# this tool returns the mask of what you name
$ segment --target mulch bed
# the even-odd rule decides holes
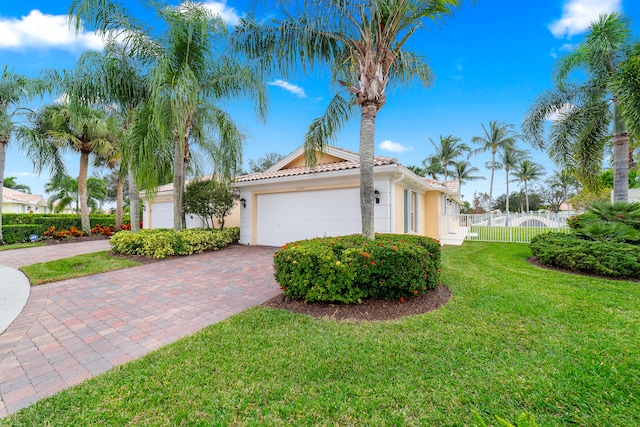
[[[101,240],[107,240],[110,238],[104,235],[98,234],[93,234],[89,236],[76,237],[65,239],[45,239],[44,242],[47,246],[52,245],[57,245],[71,243],[76,243],[88,241]]]
[[[374,321],[391,320],[413,315],[421,314],[438,309],[449,301],[451,294],[447,286],[440,285],[418,297],[406,299],[403,303],[398,300],[386,300],[382,299],[366,300],[359,304],[319,303],[307,303],[299,301],[288,300],[281,294],[262,304],[262,306],[288,310],[292,312],[309,315],[313,317],[334,320]]]

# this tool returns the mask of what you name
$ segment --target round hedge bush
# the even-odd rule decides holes
[[[421,236],[407,235],[377,234],[373,241],[358,235],[311,239],[285,244],[274,256],[275,279],[280,284],[286,298],[313,302],[317,301],[330,302],[356,303],[367,298],[381,298],[392,299],[407,298],[422,294],[438,285],[441,259],[440,245],[436,240]]]
[[[533,254],[542,264],[577,272],[595,274],[608,277],[621,278],[640,278],[640,246],[631,244],[617,242],[615,243],[584,240],[573,234],[553,233],[543,233],[532,238],[530,245]]]

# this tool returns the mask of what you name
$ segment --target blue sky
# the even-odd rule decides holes
[[[376,125],[376,155],[395,157],[404,165],[417,165],[434,151],[429,138],[437,141],[440,135],[456,135],[468,143],[473,136],[482,134],[481,125],[493,120],[514,124],[517,130],[531,104],[538,94],[551,87],[551,73],[555,60],[580,42],[590,22],[603,13],[619,11],[631,19],[633,35],[640,36],[640,3],[636,0],[540,0],[535,2],[479,0],[474,4],[468,3],[442,27],[424,30],[412,40],[411,47],[425,55],[436,76],[433,88],[414,86],[390,89],[387,103],[379,113]],[[20,2],[3,1],[0,7],[0,65],[7,65],[16,72],[36,77],[43,68],[72,68],[80,53],[87,49],[101,48],[100,39],[93,33],[84,33],[77,37],[66,25],[67,1],[28,0]],[[238,100],[224,105],[248,136],[244,152],[245,166],[249,159],[256,159],[269,152],[288,154],[299,146],[312,119],[321,115],[334,92],[327,78],[316,73],[287,81],[276,76],[271,80],[269,113],[266,125],[258,121],[250,104]],[[13,141],[7,154],[5,176],[17,176],[18,182],[30,185],[34,193],[44,194],[44,185],[49,178],[47,172],[35,177],[32,165]],[[488,180],[468,183],[463,189],[464,200],[471,200],[474,191],[488,191],[490,171],[485,167],[489,155],[476,155],[470,160]],[[208,2],[231,26],[247,9],[248,1]],[[356,114],[336,140],[336,146],[357,151],[359,118]],[[496,171],[494,195],[505,193],[504,171]],[[550,174],[554,168],[543,152],[531,150],[535,161],[543,164]],[[66,158],[70,175],[77,174],[78,156],[70,153]],[[139,0],[125,0],[124,4],[137,13],[142,11]],[[520,147],[530,149],[525,142],[520,142]]]

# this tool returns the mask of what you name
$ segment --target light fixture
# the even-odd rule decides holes
[[[375,203],[378,204],[380,203],[380,193],[376,188],[374,192],[375,199]]]
[[[241,197],[240,202],[243,208],[246,208],[246,201],[243,197],[242,199]]]
[[[143,203],[142,208],[143,212],[146,212],[146,205],[144,204]]]

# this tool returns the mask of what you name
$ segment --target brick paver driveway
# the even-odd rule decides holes
[[[235,245],[221,251],[170,260],[128,269],[34,287],[23,311],[13,324],[0,337],[0,418],[38,400],[142,355],[252,306],[262,303],[281,292],[273,279],[272,256],[277,248]]]

